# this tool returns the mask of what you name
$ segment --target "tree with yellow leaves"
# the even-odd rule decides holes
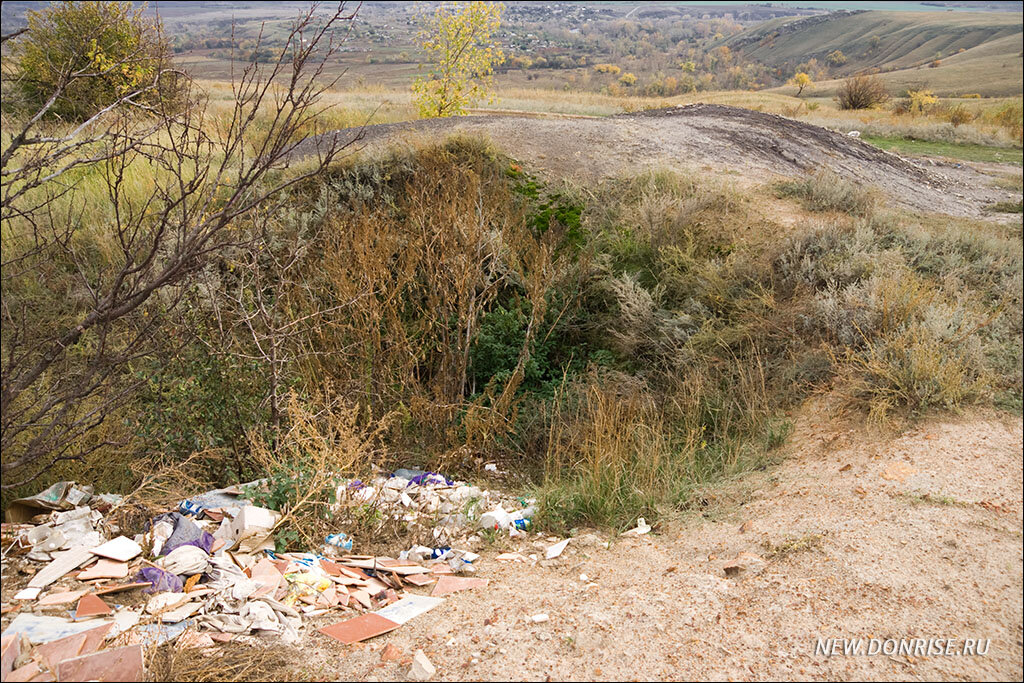
[[[814,86],[811,78],[806,72],[797,72],[788,82],[789,85],[797,86],[798,90],[796,94],[799,97],[805,88]]]
[[[493,67],[503,61],[505,55],[492,41],[492,36],[498,28],[504,5],[478,2],[442,4],[427,18],[419,35],[421,49],[425,49],[432,66],[426,77],[418,77],[413,85],[421,117],[444,117],[465,114],[466,108],[481,99],[492,97]]]

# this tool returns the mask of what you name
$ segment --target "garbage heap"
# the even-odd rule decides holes
[[[415,545],[390,557],[352,554],[353,539],[341,530],[326,537],[322,547],[305,552],[275,552],[275,532],[281,514],[255,505],[244,496],[251,484],[206,492],[150,519],[142,533],[126,537],[112,520],[123,501],[116,495],[94,495],[90,488],[63,481],[32,497],[16,501],[8,508],[3,529],[3,599],[2,680],[143,680],[146,649],[176,640],[178,647],[214,647],[233,640],[244,642],[269,637],[296,644],[314,620],[323,634],[348,645],[392,630],[443,602],[446,594],[486,586],[488,580],[474,577],[476,553],[446,545],[453,539],[480,540],[473,535],[483,528],[519,534],[533,514],[532,501],[501,500],[497,494],[429,472],[402,470],[369,482],[351,481],[339,486],[338,504],[374,504],[385,514],[413,525],[432,525],[434,546]]]

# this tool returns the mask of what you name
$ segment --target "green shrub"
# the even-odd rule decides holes
[[[841,109],[850,110],[869,109],[880,105],[888,101],[889,95],[882,80],[876,76],[870,75],[860,75],[846,79],[838,89],[836,99]]]
[[[170,67],[170,51],[158,22],[144,17],[145,7],[134,8],[132,2],[73,2],[65,0],[38,11],[27,12],[28,32],[14,41],[11,55],[15,66],[20,104],[34,113],[43,107],[50,97],[59,92],[59,96],[45,115],[71,121],[86,119],[133,90],[142,91],[134,100],[142,104],[174,101],[177,96],[177,76],[167,71]]]

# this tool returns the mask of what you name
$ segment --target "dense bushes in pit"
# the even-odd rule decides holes
[[[858,189],[836,195],[819,177],[796,181],[795,198],[823,211],[796,228],[778,225],[751,194],[682,172],[651,171],[589,187],[549,186],[478,140],[455,138],[443,144],[351,163],[294,190],[283,210],[244,226],[254,236],[197,279],[168,330],[169,355],[139,369],[149,378],[133,404],[129,452],[157,463],[203,450],[209,472],[249,477],[270,473],[283,484],[328,468],[334,477],[364,473],[373,467],[417,466],[471,477],[485,460],[499,459],[536,486],[545,525],[563,528],[584,521],[623,527],[694,502],[694,492],[713,477],[755,465],[786,439],[786,412],[812,391],[831,389],[878,420],[992,400],[1018,409],[1021,386],[1021,264],[1019,232],[955,219],[923,219],[880,211],[875,195],[861,202]],[[327,490],[334,480],[313,482]]]

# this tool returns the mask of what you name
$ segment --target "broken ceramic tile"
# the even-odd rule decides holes
[[[129,566],[127,562],[116,561],[107,559],[99,559],[96,563],[79,573],[77,579],[80,581],[87,581],[97,579],[120,579],[127,578],[129,571]]]
[[[141,546],[133,540],[123,536],[119,537],[92,549],[92,553],[99,556],[122,562],[126,562],[141,554],[142,550]]]
[[[93,594],[88,594],[80,598],[75,613],[74,618],[76,621],[97,616],[106,616],[112,613],[111,608],[101,599]]]
[[[545,559],[553,559],[560,556],[568,545],[570,539],[566,539],[551,546],[546,549],[545,554]]]
[[[401,625],[443,603],[445,599],[418,595],[409,595],[374,613]]]
[[[63,661],[58,665],[58,680],[63,681],[142,681],[144,665],[142,645],[130,645],[124,647],[92,653]]]
[[[398,628],[399,624],[377,614],[370,613],[319,629],[324,634],[345,644],[350,644],[383,634]]]
[[[488,579],[442,575],[431,592],[431,597],[436,597],[459,591],[485,587],[488,583]]]
[[[409,575],[403,579],[412,585],[420,587],[434,583],[437,579],[436,576],[422,575]]]

